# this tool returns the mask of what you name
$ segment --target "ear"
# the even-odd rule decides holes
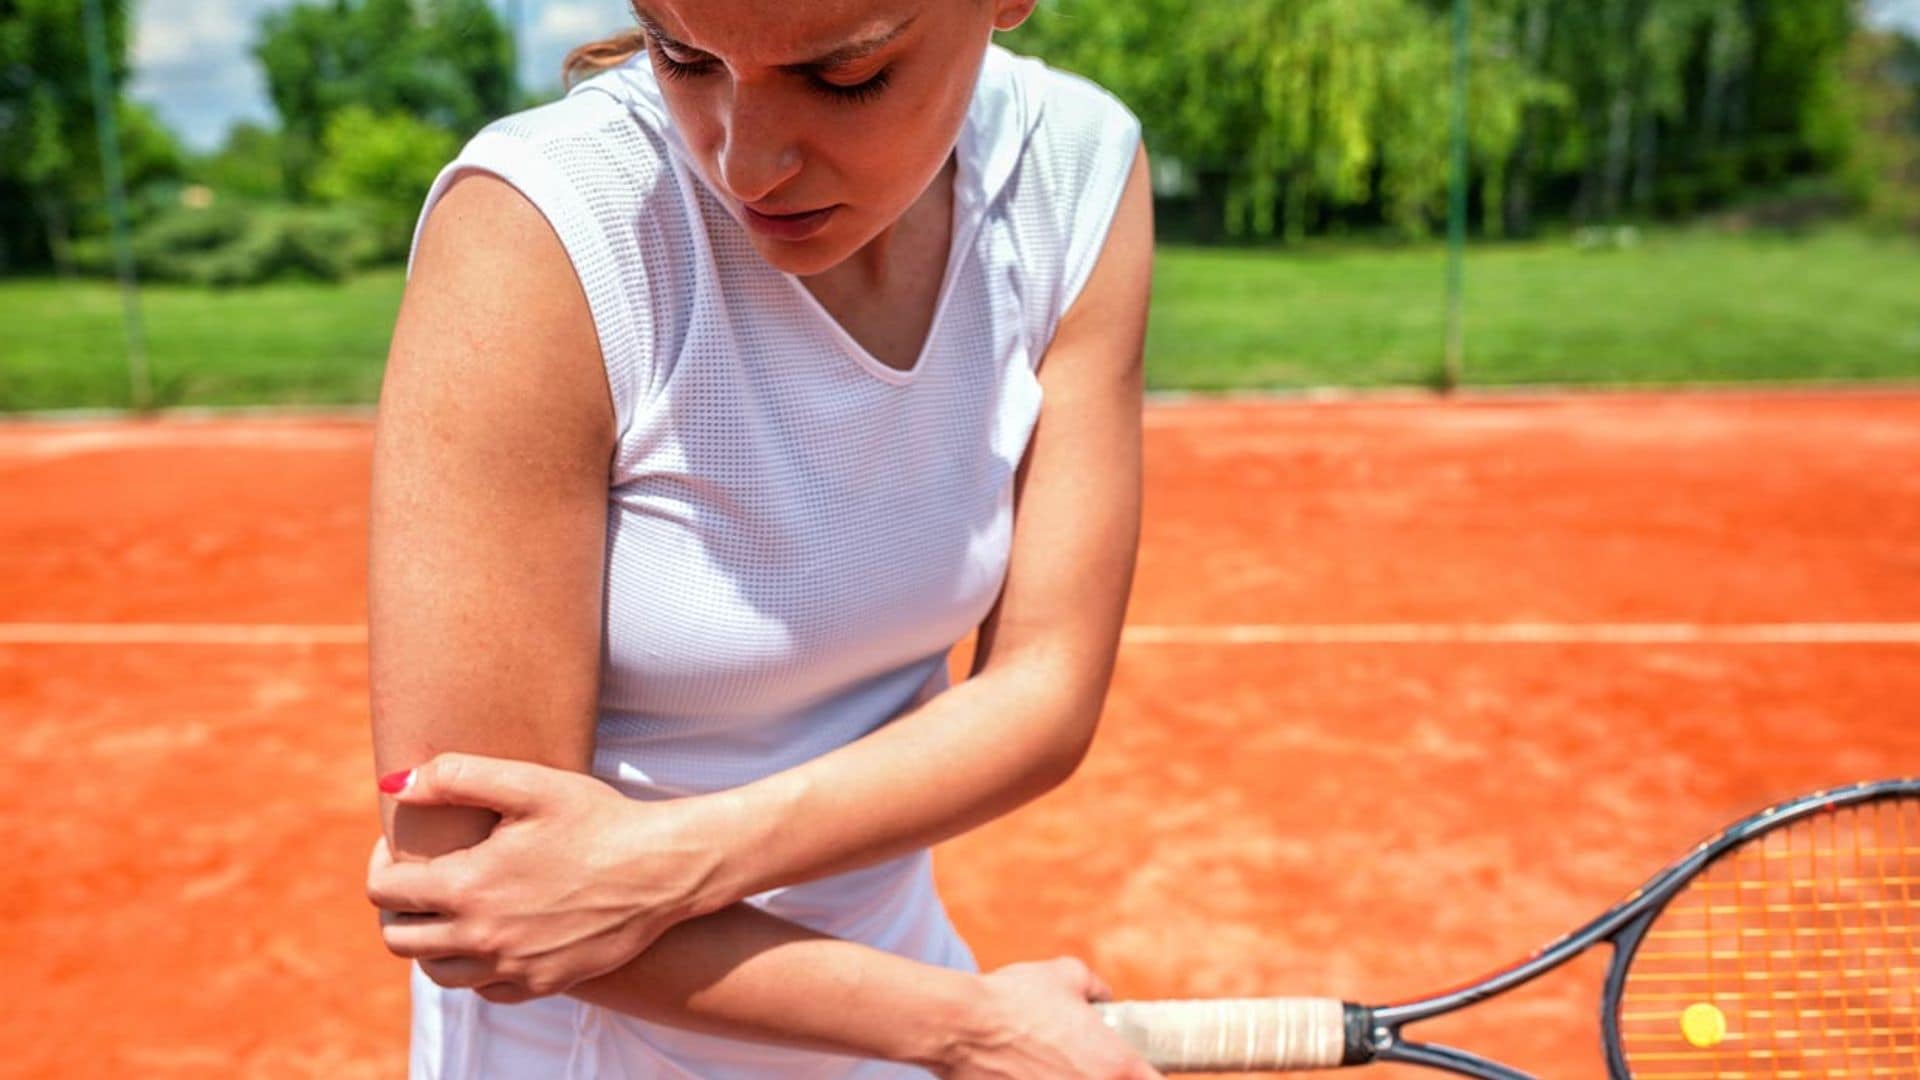
[[[994,0],[995,11],[994,18],[994,28],[999,31],[1011,31],[1024,23],[1037,7],[1039,0]]]

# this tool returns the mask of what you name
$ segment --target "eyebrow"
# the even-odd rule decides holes
[[[917,11],[890,30],[846,43],[809,60],[779,65],[782,70],[804,73],[839,66],[865,57],[885,47],[912,26],[919,16]],[[635,18],[649,36],[667,46],[688,52],[701,52],[705,51],[683,43],[664,32],[656,21],[636,5],[631,8]]]

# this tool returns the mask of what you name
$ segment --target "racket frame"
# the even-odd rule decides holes
[[[1467,986],[1407,1002],[1371,1008],[1348,1003],[1348,1064],[1384,1061],[1406,1062],[1487,1080],[1535,1080],[1531,1075],[1453,1047],[1408,1041],[1401,1037],[1402,1026],[1461,1009],[1520,986],[1576,957],[1600,941],[1607,941],[1614,950],[1603,988],[1600,1016],[1602,1037],[1610,1080],[1631,1080],[1619,1032],[1619,1005],[1629,968],[1649,926],[1686,884],[1731,850],[1766,833],[1815,814],[1890,798],[1920,797],[1920,777],[1864,782],[1825,790],[1778,803],[1733,824],[1708,839],[1599,917],[1536,951],[1528,959]],[[1354,1045],[1355,1036],[1365,1040],[1364,1045]]]
[[[1647,930],[1688,883],[1735,848],[1790,823],[1881,799],[1920,798],[1920,777],[1895,780],[1868,780],[1776,803],[1715,833],[1591,922],[1542,947],[1517,964],[1453,990],[1388,1005],[1358,1005],[1352,1001],[1282,997],[1204,1001],[1125,1001],[1095,1005],[1103,1019],[1142,1049],[1154,1044],[1154,1058],[1166,1067],[1193,1070],[1270,1068],[1278,1057],[1224,1057],[1203,1041],[1197,1054],[1187,1039],[1228,1040],[1277,1022],[1297,1039],[1326,1020],[1311,1020],[1301,1009],[1337,1009],[1339,1032],[1318,1029],[1336,1038],[1337,1056],[1322,1052],[1283,1059],[1302,1067],[1328,1068],[1396,1061],[1488,1080],[1535,1080],[1527,1073],[1449,1046],[1402,1039],[1403,1026],[1456,1011],[1526,984],[1601,942],[1614,946],[1599,1004],[1599,1030],[1612,1080],[1630,1080],[1624,1047],[1620,1044],[1620,996]],[[1205,1017],[1203,1028],[1183,1028],[1190,1020],[1173,1020],[1194,1007]]]

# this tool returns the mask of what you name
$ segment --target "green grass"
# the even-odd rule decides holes
[[[1566,239],[1475,247],[1468,261],[1468,384],[1563,383],[1649,383],[1920,378],[1920,243],[1833,226],[1799,238],[1773,233],[1730,235],[1705,229],[1654,231],[1635,249],[1581,253]],[[1442,360],[1444,251],[1437,246],[1389,249],[1315,245],[1303,250],[1164,248],[1159,254],[1148,350],[1149,384],[1157,389],[1431,385]],[[287,284],[227,292],[168,286],[143,287],[141,305],[159,405],[366,403],[374,400],[404,278],[399,269],[361,275],[343,286]],[[119,294],[109,282],[0,281],[0,410],[125,406],[129,402]]]
[[[142,286],[140,306],[156,400],[162,406],[365,403],[375,400],[404,282],[402,269],[366,273],[340,285],[287,283],[226,291],[168,285]],[[126,406],[131,402],[120,293],[112,283],[92,281],[66,285],[50,279],[0,280],[0,410]]]
[[[1467,261],[1467,384],[1637,383],[1920,378],[1920,243],[1835,226],[1803,237],[1756,233],[1738,236],[1701,229],[1651,232],[1635,248],[1581,252],[1568,239],[1473,247]],[[1159,389],[1419,385],[1434,383],[1444,355],[1444,248],[1392,250],[1326,248],[1291,254],[1260,250],[1167,249],[1160,252],[1148,345],[1148,384]]]

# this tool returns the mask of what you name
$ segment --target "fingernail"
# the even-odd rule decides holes
[[[379,778],[377,782],[380,791],[389,794],[396,794],[400,793],[410,786],[413,778],[413,769],[390,773]]]

